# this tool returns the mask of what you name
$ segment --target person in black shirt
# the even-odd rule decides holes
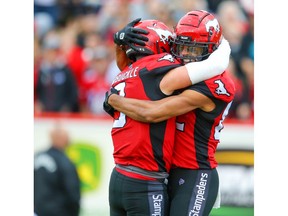
[[[58,125],[50,132],[52,145],[48,150],[35,154],[34,169],[34,212],[39,216],[78,216],[80,211],[80,181],[75,166],[65,154],[64,150],[69,144],[69,136],[66,130]]]
[[[42,48],[43,48],[42,57],[39,68],[37,72],[37,76],[35,90],[35,112],[39,113],[44,112],[79,112],[78,95],[78,87],[73,73],[67,64],[64,58],[60,48],[61,44],[59,33],[52,31],[43,39],[43,43]]]

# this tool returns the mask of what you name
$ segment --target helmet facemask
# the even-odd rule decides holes
[[[183,63],[185,64],[191,62],[196,62],[204,60],[208,58],[211,53],[210,51],[209,53],[209,49],[211,46],[215,47],[213,43],[205,42],[198,42],[192,41],[190,37],[184,36],[177,36],[177,37],[172,43],[171,47],[171,51],[172,55]]]

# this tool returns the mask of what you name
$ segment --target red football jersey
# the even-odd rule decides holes
[[[114,151],[113,155],[116,164],[137,166],[143,169],[151,171],[168,172],[171,166],[175,132],[175,118],[157,123],[145,123],[133,120],[124,114],[123,113],[115,112],[115,118],[111,134],[113,139]],[[160,54],[148,56],[142,58],[128,67],[127,67],[115,77],[112,86],[119,91],[119,95],[130,98],[149,100],[158,100],[166,97],[161,91],[159,85],[162,78],[167,72],[176,67],[180,66],[179,62],[174,59],[170,54],[164,53]]]
[[[215,153],[220,137],[220,132],[223,128],[223,122],[228,113],[228,112],[233,100],[235,92],[235,87],[233,81],[225,71],[223,74],[216,76],[212,78],[189,87],[188,89],[197,91],[209,97],[214,102],[216,106],[214,110],[210,112],[206,112],[198,108],[188,113],[177,117],[176,122],[176,127],[175,148],[173,156],[173,166],[192,169],[209,169],[217,167],[217,163],[215,159]]]

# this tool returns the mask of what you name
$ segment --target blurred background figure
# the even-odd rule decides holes
[[[66,155],[64,152],[65,148],[69,145],[69,136],[67,131],[58,124],[50,131],[51,147],[45,151],[39,153],[35,155],[34,166],[34,211],[39,216],[78,216],[80,211],[80,181],[75,166]]]
[[[242,120],[246,120],[253,119],[254,115],[253,102],[254,104],[254,31],[254,12],[253,1],[249,0],[243,0],[239,1],[231,0],[226,0],[219,3],[216,11],[219,17],[219,21],[223,27],[223,36],[230,42],[231,50],[231,55],[228,72],[232,73],[236,81],[236,91],[235,99],[231,106],[229,114],[231,118]]]
[[[88,112],[96,114],[104,114],[103,106],[101,105],[101,101],[104,101],[104,97],[105,93],[110,86],[109,78],[107,72],[109,64],[110,63],[108,57],[108,52],[105,46],[101,45],[92,48],[86,47],[83,52],[84,57],[87,63],[87,65],[81,78],[81,94],[82,98],[81,102],[81,112]]]
[[[76,82],[73,73],[67,65],[61,54],[60,47],[60,38],[57,31],[51,31],[43,38],[42,53],[42,57],[39,63],[39,67],[36,69],[37,77],[35,93],[36,100],[35,103],[35,112],[74,112],[78,111],[78,92]]]

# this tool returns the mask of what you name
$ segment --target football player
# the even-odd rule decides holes
[[[162,86],[176,85],[171,81],[165,85],[160,84],[171,71],[162,78],[145,79],[144,75],[149,74],[151,55],[144,60],[143,67],[138,69],[142,81],[135,88],[127,89],[128,85],[122,84],[124,91],[117,87],[118,83],[106,95],[106,105],[111,105],[117,112],[116,120],[120,114],[126,121],[145,122],[153,122],[149,124],[142,123],[148,132],[145,137],[146,143],[141,141],[137,147],[138,138],[137,133],[144,133],[145,130],[133,126],[134,131],[139,129],[139,132],[130,134],[134,138],[130,145],[135,147],[135,151],[145,148],[151,154],[140,152],[147,157],[147,161],[152,160],[142,168],[146,170],[154,164],[158,166],[159,171],[163,171],[159,165],[171,164],[165,167],[165,172],[170,172],[169,180],[170,216],[199,215],[209,215],[217,197],[219,186],[219,180],[216,167],[215,152],[220,139],[220,133],[223,128],[223,121],[227,115],[235,94],[234,83],[226,72],[216,75],[212,75],[209,79],[196,82],[191,78],[192,85],[182,90],[180,94],[168,97],[175,89],[166,91]],[[174,40],[171,50],[174,57],[185,65],[189,75],[193,73],[193,64],[204,62],[221,48],[222,28],[213,14],[202,10],[190,11],[180,19],[175,29],[176,38]],[[174,119],[177,115],[176,122],[175,145],[167,143],[173,140],[170,136],[168,140],[158,138],[166,138],[168,134],[168,122]],[[157,58],[157,64],[162,70],[166,65],[159,64],[166,54],[160,54]],[[160,100],[155,96],[157,91],[166,98]],[[177,78],[175,74],[174,82],[181,83],[181,77]],[[182,66],[173,70],[178,70],[180,75]],[[151,137],[151,133],[155,133],[156,138]],[[153,144],[154,139],[161,142]],[[149,97],[138,96],[144,94]],[[165,149],[169,144],[169,150]],[[163,159],[159,160],[156,155]],[[165,59],[165,63],[170,62]],[[128,123],[123,127],[128,127]],[[130,90],[134,93],[129,94]],[[162,129],[164,124],[166,128]],[[173,133],[171,125],[171,133]]]

